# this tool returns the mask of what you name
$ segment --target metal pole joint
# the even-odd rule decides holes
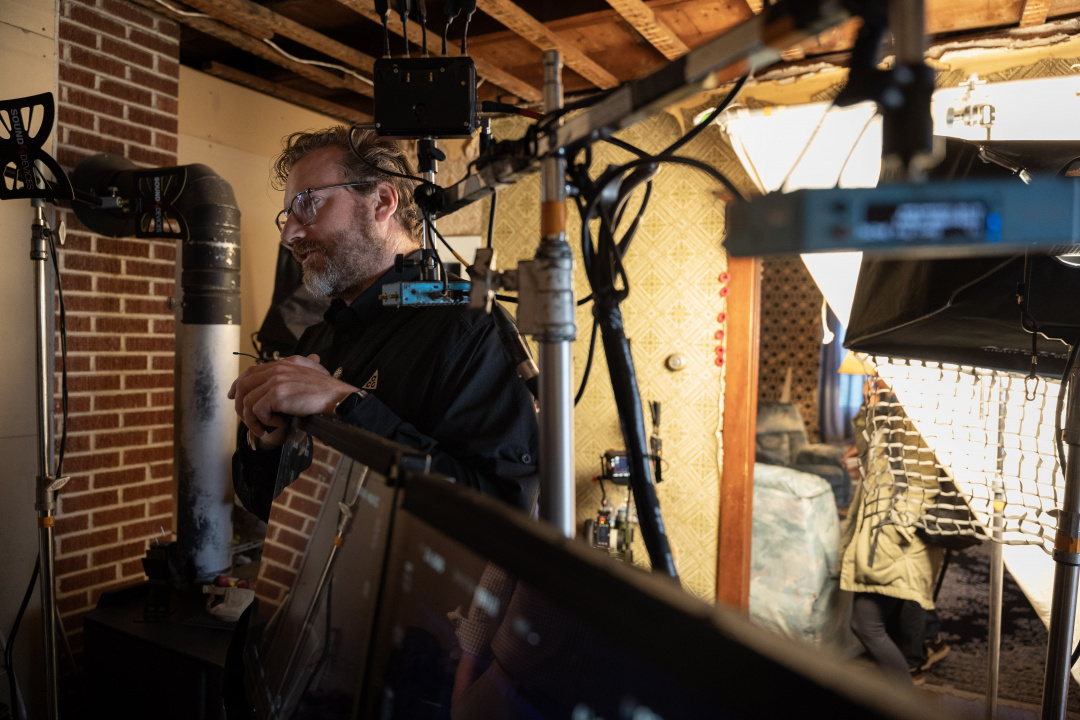
[[[534,260],[520,262],[517,269],[519,292],[518,320],[521,331],[534,337],[539,342],[569,342],[576,339],[576,324],[573,285],[573,254],[566,242],[543,240]]]
[[[1058,521],[1058,527],[1054,542],[1053,559],[1057,562],[1065,563],[1071,565],[1080,565],[1080,512],[1065,510],[1055,511]]]

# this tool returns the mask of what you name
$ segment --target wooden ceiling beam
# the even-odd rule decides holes
[[[1047,19],[1051,4],[1051,0],[1025,0],[1019,24],[1020,27],[1030,27],[1044,24]]]
[[[542,97],[540,90],[484,59],[473,56],[473,60],[479,77],[528,102],[539,102]],[[337,0],[344,6],[364,17],[380,25],[382,21],[375,9],[372,0]],[[408,39],[418,47],[423,45],[423,32],[416,22],[408,24]],[[429,30],[430,40],[436,43],[439,38],[438,34]],[[400,33],[391,29],[391,33],[397,37],[401,37]]]
[[[203,72],[233,83],[245,86],[255,91],[281,99],[307,109],[317,111],[350,123],[370,123],[373,119],[371,115],[332,102],[244,72],[215,61],[202,64]]]
[[[510,0],[478,0],[478,8],[521,37],[542,50],[555,49],[559,51],[565,65],[598,87],[605,89],[616,87],[621,84],[620,80],[586,55],[582,51],[553,32]]]
[[[182,0],[188,5],[222,22],[242,30],[253,24],[265,28],[274,34],[286,37],[369,75],[373,72],[374,58],[250,0]]]
[[[689,52],[689,47],[664,23],[656,16],[652,9],[641,0],[607,0],[614,10],[631,25],[654,47],[669,60],[674,60]]]
[[[369,97],[373,95],[371,86],[349,75],[339,76],[311,65],[289,59],[260,40],[209,17],[195,16],[181,13],[154,0],[134,0],[137,4],[177,22],[187,25],[201,32],[277,65],[320,85],[333,89],[344,88]]]

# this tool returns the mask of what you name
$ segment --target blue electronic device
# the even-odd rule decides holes
[[[732,256],[740,257],[855,250],[885,254],[902,254],[906,258],[1006,254],[1034,247],[1049,253],[1061,252],[1063,248],[1080,243],[1080,185],[1073,178],[1044,178],[1027,185],[1014,178],[885,185],[876,188],[804,190],[770,194],[746,203],[731,204],[728,209],[728,235],[724,246]]]
[[[384,306],[398,307],[413,306],[468,305],[471,283],[467,281],[408,281],[404,282],[384,284],[380,298]]]

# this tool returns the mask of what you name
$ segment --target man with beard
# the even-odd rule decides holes
[[[252,367],[240,375],[228,392],[243,423],[233,464],[234,487],[244,506],[263,519],[268,519],[288,416],[328,415],[420,450],[432,456],[432,469],[529,512],[537,500],[537,424],[531,397],[518,376],[489,316],[460,307],[384,308],[379,298],[384,284],[419,279],[416,263],[395,271],[395,255],[419,255],[421,214],[413,198],[413,171],[400,147],[369,132],[353,132],[341,126],[289,136],[274,168],[277,186],[285,188],[284,208],[278,217],[281,241],[302,266],[304,286],[314,295],[333,299],[324,321],[306,330],[291,357]]]

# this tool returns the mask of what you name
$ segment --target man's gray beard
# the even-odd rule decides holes
[[[373,223],[367,221],[358,213],[354,219],[355,226],[348,232],[349,237],[335,237],[332,252],[323,252],[323,267],[319,269],[305,268],[303,272],[303,283],[308,292],[317,297],[339,297],[347,291],[366,281],[373,280],[387,268],[380,266],[388,240],[379,237]]]
[[[340,291],[338,287],[341,283],[341,270],[334,261],[326,258],[323,269],[319,271],[304,271],[302,279],[304,286],[311,295],[318,298],[329,297]]]

